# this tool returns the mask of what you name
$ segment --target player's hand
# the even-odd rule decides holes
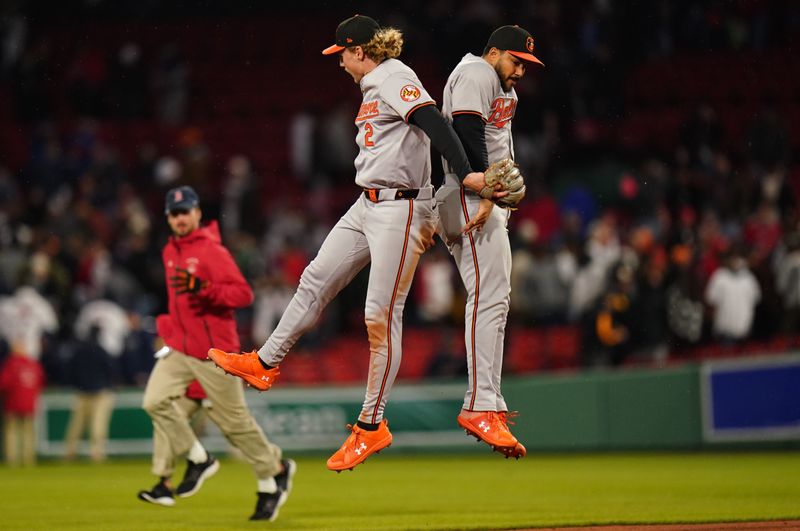
[[[488,199],[481,199],[477,212],[461,230],[462,234],[469,234],[476,230],[479,233],[491,214],[495,203]]]
[[[480,195],[486,186],[486,183],[484,173],[480,172],[472,172],[466,176],[462,182],[463,186],[479,195]],[[502,198],[508,195],[508,191],[501,191],[502,185],[497,183],[494,188],[491,198],[486,197],[486,199],[492,199],[494,200]]]
[[[169,277],[171,287],[175,289],[177,294],[196,294],[208,285],[208,282],[203,280],[186,269],[182,268],[176,267],[176,274]]]

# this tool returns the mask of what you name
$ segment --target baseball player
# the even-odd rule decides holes
[[[212,348],[208,355],[227,372],[241,377],[259,390],[268,390],[279,374],[278,366],[299,337],[313,326],[323,308],[362,268],[371,263],[365,306],[365,319],[370,347],[370,363],[365,399],[357,421],[343,445],[327,460],[327,468],[336,471],[351,469],[393,442],[384,409],[401,361],[402,312],[420,256],[432,242],[437,223],[430,177],[429,145],[433,144],[449,163],[454,179],[471,189],[482,190],[485,186],[484,174],[472,171],[460,142],[413,71],[398,59],[403,45],[402,33],[394,28],[381,28],[373,18],[356,15],[340,23],[336,31],[336,43],[322,51],[323,55],[339,55],[339,64],[359,85],[364,99],[355,118],[359,153],[355,161],[356,183],[364,191],[330,232],[315,258],[303,272],[297,291],[273,333],[258,353],[236,355]],[[500,198],[507,192],[494,192]]]
[[[468,372],[468,389],[457,421],[466,431],[509,457],[523,457],[526,451],[508,429],[508,408],[501,392],[501,377],[505,328],[510,299],[511,252],[507,229],[510,212],[479,196],[462,185],[453,167],[444,160],[445,178],[436,195],[440,218],[438,232],[454,258],[467,292],[465,315],[465,336]],[[514,86],[524,75],[529,64],[543,65],[533,54],[533,39],[527,31],[517,26],[502,26],[492,33],[481,57],[466,54],[448,77],[443,96],[443,114],[452,124],[465,149],[472,168],[486,168],[492,163],[514,156],[511,125],[517,105],[517,97]]]

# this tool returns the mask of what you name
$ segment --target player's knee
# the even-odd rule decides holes
[[[389,309],[375,304],[368,304],[365,307],[365,324],[367,328],[369,339],[371,344],[378,343],[386,343]]]
[[[510,308],[510,297],[506,297],[501,301],[499,309],[501,315],[505,317],[508,313]]]
[[[167,398],[145,396],[143,401],[142,408],[151,416],[162,414],[171,407],[171,399]]]

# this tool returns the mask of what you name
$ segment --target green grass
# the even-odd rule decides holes
[[[154,483],[145,460],[121,460],[104,465],[45,463],[31,469],[0,468],[0,528],[7,530],[94,530],[269,529],[492,529],[612,523],[671,523],[800,518],[800,453],[788,453],[532,455],[518,461],[506,460],[495,454],[440,456],[394,454],[390,450],[351,471],[338,474],[326,470],[323,456],[297,458],[298,470],[292,495],[274,524],[247,522],[255,501],[255,481],[247,464],[224,459],[219,473],[192,498],[180,499],[173,509],[143,503],[134,498],[137,491]]]

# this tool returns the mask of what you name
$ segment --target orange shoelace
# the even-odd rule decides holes
[[[515,425],[516,423],[510,419],[518,417],[520,412],[516,411],[512,411],[508,412],[499,412],[498,415],[502,423],[508,425],[508,424]]]

